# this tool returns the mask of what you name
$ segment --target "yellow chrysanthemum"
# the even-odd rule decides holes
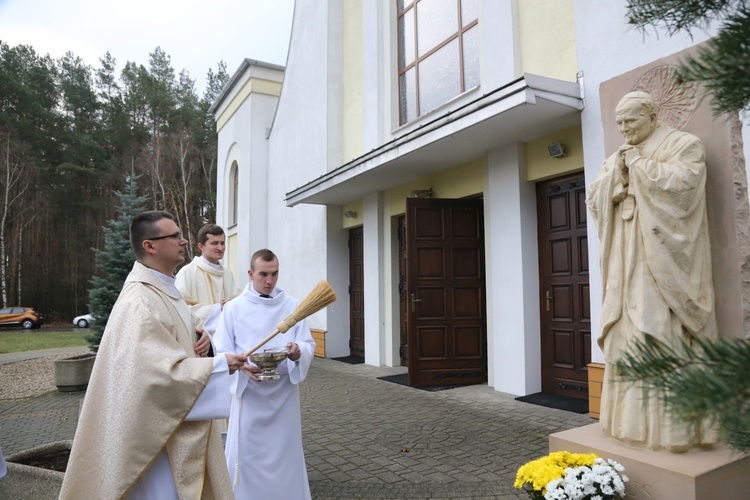
[[[522,488],[527,484],[534,490],[544,493],[547,484],[551,481],[565,476],[565,469],[570,467],[587,466],[591,466],[598,457],[596,454],[585,454],[571,453],[564,451],[553,452],[546,456],[529,462],[519,468],[514,485],[517,488]]]

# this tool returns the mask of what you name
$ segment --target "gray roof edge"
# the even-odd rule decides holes
[[[285,66],[275,64],[256,60],[249,58],[245,58],[237,69],[230,78],[221,91],[214,102],[209,109],[209,113],[213,114],[225,99],[240,79],[246,70],[252,66],[256,66],[279,71],[285,71]]]

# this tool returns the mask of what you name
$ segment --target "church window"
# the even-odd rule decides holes
[[[397,10],[399,105],[400,121],[402,125],[436,108],[464,92],[479,85],[479,35],[478,20],[479,0],[396,0]]]
[[[232,181],[230,201],[229,205],[230,207],[230,216],[229,218],[230,222],[230,226],[236,225],[238,222],[238,193],[239,189],[238,182],[238,166],[236,161],[232,163],[231,172]]]

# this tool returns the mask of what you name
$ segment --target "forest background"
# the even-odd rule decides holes
[[[216,70],[207,69],[206,88],[199,97],[194,80],[184,69],[177,76],[168,55],[158,47],[150,53],[148,67],[128,61],[118,72],[116,61],[108,51],[94,68],[69,51],[60,60],[36,53],[30,45],[10,46],[0,40],[0,307],[21,305],[35,308],[50,321],[69,322],[73,316],[88,312],[88,290],[92,276],[97,273],[95,251],[103,247],[103,226],[116,216],[119,199],[116,193],[126,191],[130,182],[134,180],[138,194],[146,199],[145,208],[171,212],[188,240],[189,259],[195,250],[197,230],[205,223],[215,221],[217,128],[209,109],[229,79],[224,61],[218,62]]]

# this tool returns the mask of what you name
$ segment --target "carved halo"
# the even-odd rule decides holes
[[[679,83],[676,77],[677,66],[666,65],[654,68],[645,73],[633,86],[633,91],[641,91],[650,94],[660,107],[659,120],[677,129],[682,129],[686,124],[697,107],[696,86],[694,82]]]

